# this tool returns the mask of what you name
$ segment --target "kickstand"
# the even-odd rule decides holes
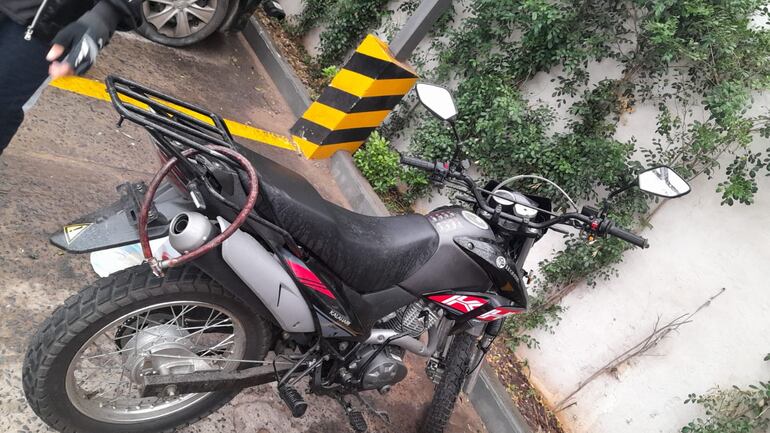
[[[381,419],[388,425],[391,425],[390,417],[387,411],[377,410],[374,404],[369,401],[365,399],[360,394],[356,393],[355,396],[363,406],[365,406],[367,410]]]

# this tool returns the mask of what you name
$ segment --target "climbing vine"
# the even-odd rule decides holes
[[[390,13],[386,7],[388,0],[315,0],[304,2],[304,10],[295,21],[293,28],[294,34],[305,35],[312,28],[321,25],[325,26],[320,35],[319,54],[315,60],[321,68],[339,65],[344,59],[345,55],[361,41],[368,31],[378,27],[382,19]]]

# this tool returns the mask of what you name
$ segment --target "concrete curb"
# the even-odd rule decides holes
[[[368,182],[357,168],[351,154],[346,151],[341,150],[336,152],[331,158],[331,172],[338,186],[348,201],[352,209],[359,213],[372,216],[389,216],[390,214],[385,206]]]
[[[506,390],[491,367],[484,363],[477,380],[468,394],[476,411],[484,423],[489,433],[533,433],[526,421],[514,405]],[[308,92],[292,68],[282,57],[267,34],[260,26],[255,17],[251,19],[243,33],[246,39],[296,116],[301,117],[311,102]],[[338,151],[331,157],[331,173],[353,210],[360,213],[372,216],[386,216],[390,215],[383,203],[355,165],[351,153],[344,151]]]
[[[253,16],[247,24],[243,32],[244,36],[254,52],[262,63],[271,79],[276,83],[277,88],[286,101],[293,113],[297,118],[301,117],[310,105],[312,101],[307,90],[292,68],[284,59],[273,43],[272,40]]]
[[[481,371],[476,382],[468,394],[475,410],[484,423],[488,433],[533,433],[525,419],[514,405],[507,391],[492,368],[485,361],[481,367]]]

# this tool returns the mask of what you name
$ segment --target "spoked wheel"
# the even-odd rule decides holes
[[[87,287],[56,310],[32,339],[24,362],[23,379],[25,394],[35,412],[52,427],[63,432],[126,432],[130,431],[157,432],[169,431],[207,415],[231,399],[238,391],[229,391],[181,395],[170,389],[161,397],[141,398],[141,385],[145,376],[192,373],[202,371],[225,371],[253,365],[241,361],[259,361],[265,358],[270,340],[270,327],[261,317],[238,301],[224,289],[192,266],[172,270],[162,279],[156,279],[145,265],[124,271],[102,280],[95,287]]]

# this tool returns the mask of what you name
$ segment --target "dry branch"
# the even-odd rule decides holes
[[[692,317],[706,307],[710,305],[712,301],[724,292],[726,288],[722,288],[719,292],[712,296],[695,310],[689,314],[679,316],[662,326],[660,326],[660,317],[659,315],[653,327],[653,331],[638,343],[614,358],[578,384],[577,388],[570,393],[556,404],[556,412],[565,409],[568,402],[580,391],[588,384],[603,374],[614,370],[619,366],[633,358],[644,354],[659,344],[663,339],[683,325],[691,322]]]

